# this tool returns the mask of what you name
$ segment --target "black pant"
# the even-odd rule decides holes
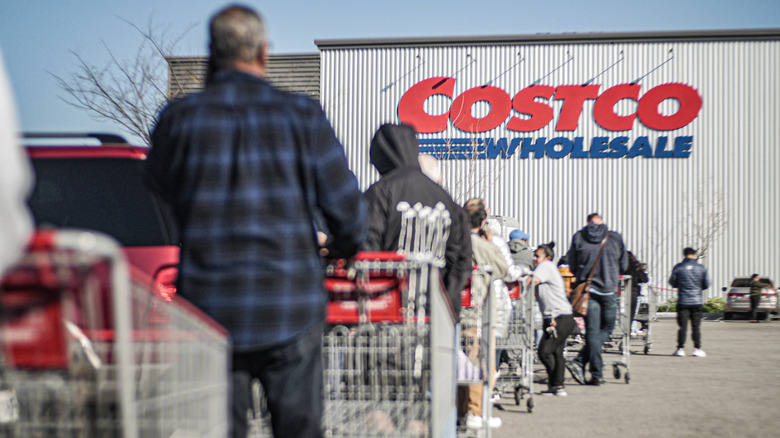
[[[548,375],[548,387],[556,387],[563,386],[565,363],[563,352],[566,340],[573,331],[575,326],[575,323],[572,315],[560,315],[555,319],[557,336],[553,337],[546,329],[551,323],[551,319],[545,319],[543,326],[545,329],[538,349],[539,359],[545,367]]]
[[[751,314],[751,320],[755,321],[756,319],[757,321],[757,313],[761,296],[762,295],[750,295]]]
[[[246,352],[234,352],[233,357],[233,399],[231,436],[237,438],[246,438],[248,431],[247,411],[251,408],[251,381],[255,378],[259,379],[264,391],[270,413],[273,436],[278,438],[293,437],[322,437],[323,389],[323,368],[321,346],[323,327],[318,325],[289,343],[263,350]]]
[[[677,304],[677,320],[679,328],[677,339],[677,348],[679,349],[684,347],[687,331],[688,320],[691,322],[692,337],[694,348],[701,348],[701,334],[700,329],[703,311],[703,305],[696,305],[690,306]]]

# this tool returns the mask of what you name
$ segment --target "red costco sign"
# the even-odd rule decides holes
[[[667,83],[653,87],[640,96],[641,86],[633,83],[616,85],[599,92],[602,85],[562,85],[555,87],[547,85],[535,85],[522,89],[512,97],[502,89],[491,85],[474,87],[454,97],[455,77],[433,77],[419,82],[408,89],[399,102],[398,115],[401,122],[412,126],[420,133],[435,133],[445,131],[449,120],[459,130],[472,133],[486,132],[496,128],[506,122],[506,130],[518,132],[534,132],[546,127],[553,119],[554,111],[550,101],[562,101],[559,117],[555,126],[555,131],[576,131],[585,101],[593,99],[593,120],[601,127],[610,131],[630,131],[637,119],[648,128],[659,131],[670,131],[684,127],[696,118],[702,106],[702,99],[697,90],[689,85],[681,83]],[[427,99],[438,94],[453,99],[449,110],[442,114],[428,114],[423,107]],[[622,115],[615,113],[615,105],[626,98],[637,103],[635,113]],[[666,115],[659,112],[659,104],[668,99],[675,99],[680,104],[674,114]],[[491,108],[486,115],[478,118],[473,116],[471,109],[477,102],[487,102]]]

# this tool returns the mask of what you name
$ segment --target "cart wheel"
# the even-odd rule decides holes
[[[533,397],[531,397],[527,400],[527,404],[526,402],[528,413],[533,412],[534,404],[534,402]]]
[[[630,382],[630,376],[629,372],[626,372],[624,378],[626,384],[629,384]]]
[[[620,379],[621,375],[621,373],[619,367],[616,365],[614,365],[613,368],[613,375],[615,379]]]
[[[515,389],[514,396],[516,405],[518,406],[521,404],[522,396],[522,392],[521,394],[522,389],[519,387]]]

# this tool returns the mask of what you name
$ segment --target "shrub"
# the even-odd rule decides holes
[[[725,306],[725,301],[721,298],[709,298],[704,305],[704,313],[723,313]]]
[[[678,300],[677,298],[669,298],[666,303],[662,304],[657,307],[657,311],[660,312],[676,312],[676,304]]]
[[[709,298],[703,306],[703,313],[723,313],[725,306],[725,301],[721,298]],[[669,298],[667,302],[658,306],[657,311],[660,312],[676,312],[677,298]]]

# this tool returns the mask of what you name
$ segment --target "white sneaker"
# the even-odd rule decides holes
[[[484,424],[482,417],[469,413],[466,417],[466,428],[473,430],[478,430],[482,429]],[[502,427],[502,422],[501,418],[497,417],[491,417],[488,421],[488,427],[495,429]]]
[[[683,357],[686,355],[684,349],[680,348],[681,349],[677,349],[673,354],[673,356],[682,357]]]
[[[501,402],[501,393],[497,391],[494,391],[492,395],[492,403],[496,404]]]
[[[473,415],[475,414],[468,413],[466,416],[466,428],[473,430],[479,430],[483,428],[483,420],[481,416]]]
[[[691,354],[695,357],[706,357],[706,352],[700,349],[694,349],[694,352]]]

